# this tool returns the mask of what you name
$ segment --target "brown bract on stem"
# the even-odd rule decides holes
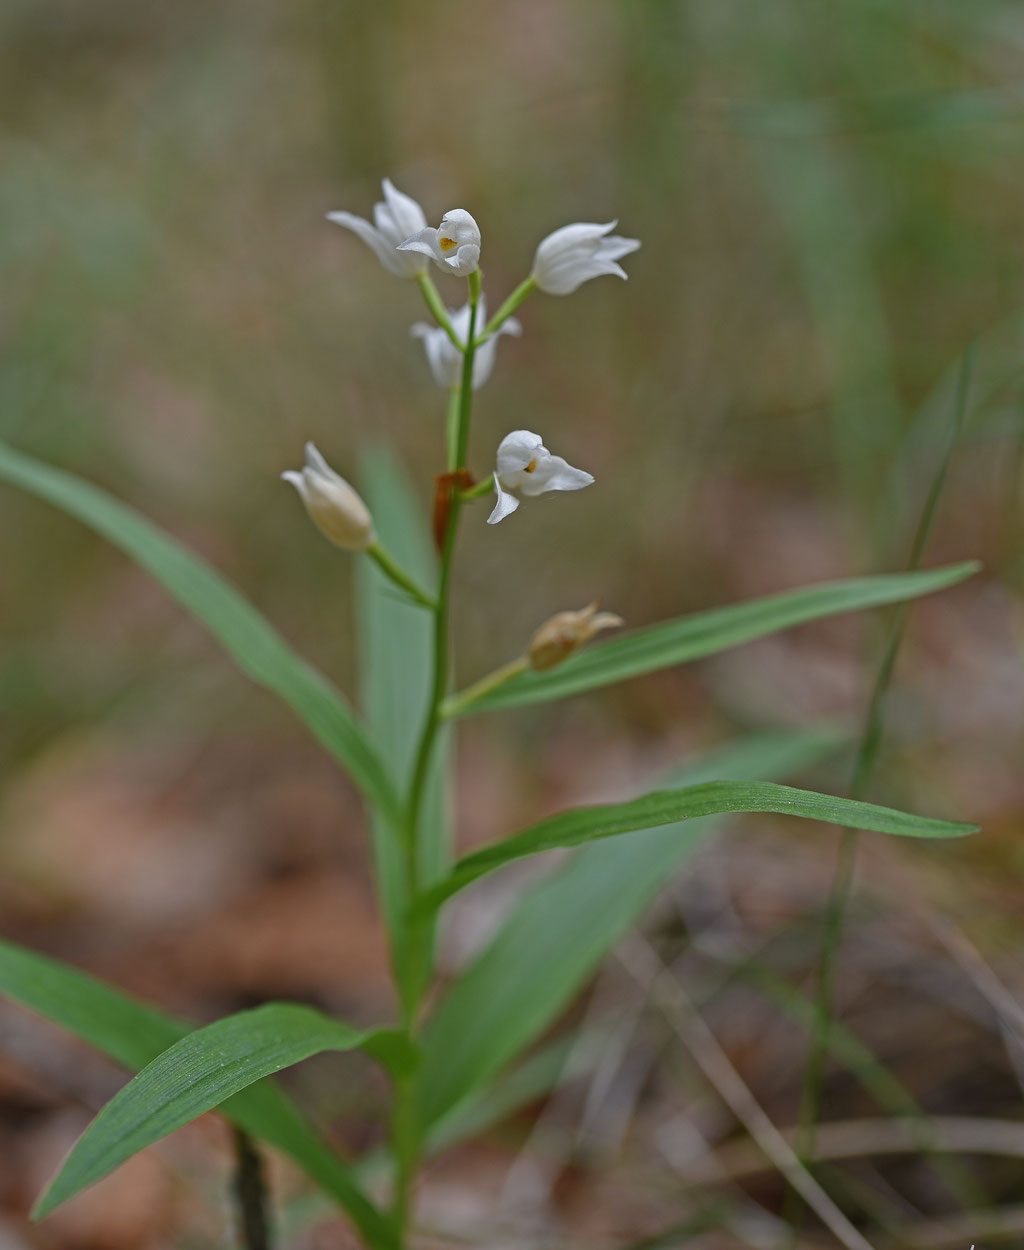
[[[454,495],[458,492],[470,489],[475,484],[472,475],[467,469],[463,468],[437,475],[433,516],[433,537],[438,552],[443,549],[450,511]]]

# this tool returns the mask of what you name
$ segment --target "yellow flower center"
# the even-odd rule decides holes
[[[528,473],[532,473],[536,470],[537,466],[537,462],[536,458],[532,458],[528,464],[524,467],[524,472]]]
[[[447,252],[456,247],[456,242],[454,239],[447,237],[441,237],[439,240],[439,246],[443,252]]]

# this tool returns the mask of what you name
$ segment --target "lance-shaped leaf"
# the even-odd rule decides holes
[[[361,702],[368,729],[382,757],[388,761],[393,777],[403,788],[408,782],[431,693],[434,617],[402,596],[374,563],[367,560],[359,563],[357,584]],[[382,543],[419,584],[430,588],[436,580],[436,564],[429,538],[429,524],[421,514],[414,491],[398,463],[385,448],[377,448],[365,456],[361,480]],[[433,940],[429,929],[412,945],[404,928],[408,905],[403,844],[388,819],[374,812],[372,820],[373,845],[382,910],[391,936],[397,982],[408,1005],[418,988]],[[449,870],[446,769],[448,753],[445,733],[437,744],[421,809],[418,841],[420,880],[430,885]]]
[[[581,848],[545,878],[531,885],[510,909],[491,940],[446,989],[424,1029],[421,1082],[424,1123],[472,1109],[488,1080],[553,1023],[611,948],[638,921],[649,902],[721,824],[713,817],[638,831],[629,837],[607,838]],[[831,726],[800,730],[772,729],[718,748],[666,775],[663,786],[691,785],[717,778],[748,781],[785,779],[837,750],[842,741]]]
[[[132,1070],[142,1068],[188,1033],[192,1027],[132,998],[74,968],[8,942],[0,941],[0,992],[45,1017]],[[302,1115],[298,1108],[273,1082],[263,1081],[234,1096],[220,1110],[248,1133],[286,1153],[344,1209],[368,1242],[385,1247],[395,1241],[392,1227],[366,1195],[353,1174]]]
[[[399,819],[398,799],[380,757],[355,719],[345,699],[318,670],[296,654],[242,594],[210,566],[137,512],[93,485],[0,443],[0,477],[30,492],[79,519],[113,543],[148,571],[187,611],[206,626],[248,676],[283,699],[346,770],[365,796],[394,818]]]
[[[390,1065],[407,1066],[413,1060],[402,1037],[390,1031],[360,1032],[311,1008],[295,1004],[275,1003],[233,1015],[186,1035],[154,1059],[103,1108],[75,1146],[64,1165],[37,1204],[34,1215],[39,1218],[111,1172],[128,1158],[263,1078],[321,1052],[364,1049]]]
[[[573,847],[608,837],[635,832],[694,818],[726,813],[771,813],[795,816],[847,827],[905,837],[932,838],[961,837],[978,831],[976,826],[923,817],[876,805],[765,782],[714,781],[678,789],[659,791],[622,803],[574,808],[557,814],[459,860],[447,878],[421,896],[418,906],[424,909],[435,907],[476,879],[516,859],[552,849]]]
[[[450,703],[456,715],[560,699],[704,657],[815,619],[901,602],[950,587],[977,572],[981,565],[971,561],[929,570],[851,579],[806,587],[703,612],[638,629],[582,650],[555,668],[541,672],[526,670],[478,699],[462,705],[456,695]]]

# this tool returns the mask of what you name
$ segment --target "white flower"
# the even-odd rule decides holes
[[[627,278],[626,274],[616,261],[641,247],[638,240],[608,234],[618,222],[613,221],[603,225],[592,223],[576,223],[560,228],[549,235],[537,246],[531,278],[539,289],[554,296],[571,294],[584,282],[601,275],[612,274]]]
[[[425,226],[409,232],[409,236],[397,246],[400,252],[421,254],[429,258],[442,269],[458,276],[467,276],[478,268],[481,243],[481,235],[476,220],[464,209],[453,209],[446,213],[437,229]]]
[[[280,475],[297,489],[310,517],[323,534],[334,544],[346,550],[361,551],[373,546],[376,540],[372,518],[363,500],[349,483],[329,467],[313,443],[309,441],[305,447],[306,463],[301,471],[286,471]]]
[[[411,335],[421,339],[433,377],[439,386],[453,388],[461,383],[463,355],[453,344],[444,329],[420,321],[411,326]],[[496,333],[477,346],[474,357],[472,386],[476,390],[487,381],[493,371],[496,355],[498,338],[504,334],[518,336],[523,332],[520,323],[514,318],[508,318]],[[470,307],[468,303],[457,311],[449,310],[450,320],[455,333],[464,344],[469,339]],[[482,294],[478,305],[476,322],[477,332],[486,324],[486,303]]]
[[[414,277],[428,268],[426,262],[414,253],[399,253],[397,245],[426,226],[426,217],[420,205],[410,197],[396,190],[386,177],[381,184],[385,200],[374,205],[374,224],[350,213],[342,211],[327,213],[328,219],[350,230],[371,247],[384,267],[399,277]]]
[[[494,482],[498,499],[488,519],[488,524],[495,524],[516,510],[520,500],[509,491],[517,491],[528,498],[553,490],[572,491],[580,489],[594,482],[593,476],[587,472],[570,466],[563,458],[553,455],[545,448],[539,435],[526,430],[517,430],[506,436],[499,444]]]

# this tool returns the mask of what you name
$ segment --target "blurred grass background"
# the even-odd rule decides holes
[[[427,505],[442,446],[444,400],[407,328],[424,315],[414,286],[388,276],[355,238],[323,220],[330,208],[369,214],[383,175],[422,202],[432,222],[451,206],[470,208],[483,228],[485,286],[492,308],[528,269],[537,240],[566,221],[612,219],[643,242],[626,283],[592,282],[568,299],[533,296],[476,406],[471,462],[483,475],[501,435],[523,425],[598,479],[583,495],[544,499],[493,531],[471,512],[460,555],[458,631],[464,679],[504,661],[551,612],[597,598],[635,624],[812,580],[899,568],[948,428],[956,363],[972,339],[979,343],[969,425],[955,457],[930,559],[983,558],[986,575],[914,612],[876,799],[984,821],[987,835],[970,846],[909,857],[910,869],[998,953],[1020,941],[1021,545],[1024,12],[1015,0],[529,0],[498,6],[404,0],[225,0],[170,6],[123,0],[6,0],[0,9],[0,437],[105,485],[210,557],[306,652],[353,689],[350,567],[311,528],[279,476],[312,437],[335,467],[353,477],[368,439],[397,446]],[[242,680],[137,570],[73,523],[6,489],[0,492],[0,771],[5,785],[1,896],[11,930],[192,1008],[274,993],[314,993],[336,975],[337,934],[303,937],[275,972],[273,943],[248,949],[265,907],[244,893],[269,877],[336,860],[339,811],[347,831],[336,887],[358,898],[345,991],[364,1013],[383,996],[381,963],[362,965],[376,938],[354,803],[296,726]],[[859,716],[880,648],[879,622],[842,619],[557,710],[480,723],[463,749],[465,835],[488,837],[558,801],[592,796],[750,727]],[[190,926],[228,908],[235,962],[182,986],[203,945]],[[832,849],[824,837],[799,862],[809,908],[820,905]],[[293,936],[317,909],[300,889],[273,913]],[[337,923],[334,895],[322,903],[325,926]],[[844,786],[842,766],[816,782]],[[124,942],[148,955],[133,969]]]

